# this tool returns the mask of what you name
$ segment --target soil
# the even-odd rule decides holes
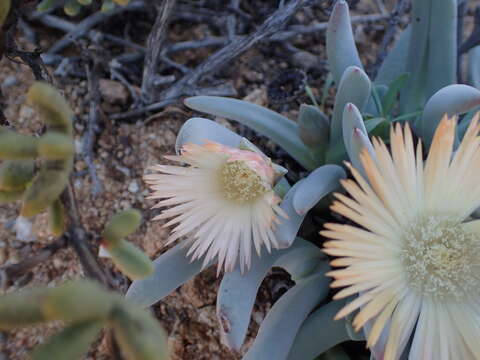
[[[153,260],[166,250],[163,246],[169,230],[162,228],[162,221],[151,222],[155,212],[149,209],[155,204],[147,199],[148,191],[142,179],[145,169],[151,165],[162,162],[162,155],[174,153],[175,134],[192,113],[180,103],[168,107],[157,113],[127,121],[112,121],[108,115],[127,110],[131,100],[127,91],[119,82],[110,82],[105,74],[103,86],[102,117],[95,145],[95,167],[103,189],[102,194],[92,195],[92,184],[82,152],[81,144],[89,118],[89,97],[86,80],[78,77],[56,78],[56,84],[64,93],[75,112],[75,134],[77,151],[72,179],[82,222],[88,233],[92,234],[92,244],[96,247],[103,227],[110,217],[119,210],[133,207],[142,211],[144,219],[141,228],[128,239],[143,249]],[[189,281],[153,307],[158,319],[167,331],[172,360],[239,359],[252,342],[259,325],[274,302],[291,283],[287,275],[279,270],[271,273],[263,283],[254,310],[247,340],[240,354],[233,354],[221,343],[215,312],[216,293],[220,282],[214,269],[208,269]],[[267,86],[281,71],[296,68],[306,71],[309,84],[319,98],[327,73],[325,62],[324,32],[312,35],[297,37],[291,44],[313,56],[294,56],[278,44],[263,44],[248,51],[217,75],[223,79],[231,81],[239,97],[271,108],[295,120],[299,103],[311,101],[303,94],[286,104],[271,104],[267,97]],[[5,98],[4,112],[11,125],[21,132],[39,133],[43,126],[34,111],[24,104],[26,91],[34,80],[28,67],[3,58],[0,63],[0,85]],[[27,243],[17,240],[11,226],[18,213],[18,204],[0,205],[0,266],[16,263],[34,254],[55,239],[48,233],[46,215],[35,217],[36,241]],[[70,248],[65,248],[21,278],[15,280],[5,291],[9,292],[32,286],[53,286],[85,275],[74,251]],[[49,324],[0,333],[0,359],[26,360],[32,348],[60,329],[63,324]],[[290,169],[290,180],[295,180],[304,175],[300,168],[272,143],[244,128],[219,119],[224,124],[249,137],[277,161]],[[375,44],[381,40],[384,24],[362,24],[354,27],[365,65],[373,63],[375,59]],[[181,41],[216,33],[207,24],[197,23],[187,29],[183,22],[173,22],[169,30],[169,41]],[[212,53],[213,49],[204,48],[176,54],[173,60],[193,67]],[[295,16],[295,22],[304,25],[328,20],[328,11],[317,7],[313,10],[301,11]],[[101,259],[103,266],[116,282],[118,291],[124,293],[130,281],[116,270],[108,259]],[[101,336],[91,350],[86,359],[109,359],[105,337]],[[353,14],[366,14],[379,13],[374,1],[360,0]],[[47,35],[42,45],[46,48],[62,35],[35,24],[36,30]],[[19,30],[18,41],[26,48],[34,49]],[[264,8],[274,9],[269,2],[265,2]],[[327,110],[331,105],[331,96],[327,102]]]

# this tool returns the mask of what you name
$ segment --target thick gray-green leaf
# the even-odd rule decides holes
[[[296,237],[299,229],[304,219],[306,214],[300,215],[295,210],[293,203],[294,196],[296,192],[303,180],[300,180],[290,189],[283,199],[281,204],[281,208],[285,211],[288,216],[288,219],[281,219],[281,223],[277,227],[275,231],[275,235],[278,242],[281,248],[288,248],[292,244]]]
[[[313,105],[301,104],[298,117],[299,135],[304,144],[314,149],[320,148],[324,149],[328,144],[330,127],[330,123],[328,118],[318,107]]]
[[[355,66],[362,69],[362,66],[355,43],[350,18],[348,5],[346,1],[340,0],[336,2],[331,15],[328,24],[326,37],[327,59],[330,71],[337,86],[340,82],[344,72],[349,66]]]
[[[347,103],[353,103],[358,109],[362,110],[366,104],[370,96],[371,86],[370,80],[363,70],[353,66],[346,69],[340,82],[336,96],[333,114],[331,123],[330,140],[330,147],[327,156],[327,161],[337,163],[344,159],[345,153],[345,148],[343,134],[343,115],[344,109]]]
[[[177,288],[197,274],[202,270],[202,260],[198,260],[191,262],[187,256],[188,249],[183,247],[182,244],[178,244],[157,258],[154,262],[154,273],[145,279],[133,281],[126,294],[126,298],[139,305],[145,307],[151,306],[165,297]]]
[[[470,85],[474,86],[478,89],[480,89],[480,45],[471,49],[468,54],[468,77]]]
[[[322,258],[322,254],[319,248],[302,239],[298,238],[289,249],[275,250],[268,254],[264,254],[260,257],[256,256],[252,258],[252,265],[249,271],[242,274],[238,266],[234,271],[225,274],[221,282],[217,298],[217,318],[219,322],[223,340],[233,350],[238,351],[242,345],[246,335],[254,303],[257,295],[258,289],[261,283],[271,267],[276,266],[284,267],[298,275],[306,276],[310,273]]]
[[[178,154],[181,147],[187,143],[192,143],[200,145],[204,144],[208,140],[232,147],[238,147],[242,141],[242,137],[212,120],[196,117],[195,118],[191,118],[183,124],[177,136],[175,147]]]
[[[269,312],[261,325],[256,338],[253,344],[242,360],[251,360],[268,359],[283,360],[287,359],[289,351],[297,333],[303,322],[315,306],[328,295],[329,289],[329,279],[325,276],[325,272],[329,269],[326,263],[321,265],[315,273],[306,278],[301,279],[278,300]]]
[[[269,138],[283,148],[295,159],[301,164],[308,169],[312,169],[316,167],[318,162],[314,158],[309,150],[299,137],[298,132],[298,125],[293,121],[275,112],[260,106],[253,103],[231,98],[211,96],[196,96],[185,99],[185,104],[189,107],[195,110],[230,119],[235,120],[251,128],[261,134]]]
[[[428,70],[428,48],[430,17],[430,11],[432,0],[414,0],[412,4],[411,18],[415,20],[411,22],[411,32],[406,62],[406,68],[405,72],[409,74],[406,85],[401,92],[400,103],[400,113],[410,113],[419,110],[423,105],[426,99],[425,93]]]
[[[426,98],[430,97],[443,87],[456,83],[457,63],[457,0],[431,0],[429,32],[428,39],[428,63],[427,67],[428,73],[426,87]]]
[[[332,164],[319,167],[309,174],[299,185],[293,197],[293,207],[298,215],[304,215],[326,195],[340,187],[339,180],[346,178],[346,174],[342,167]]]
[[[363,149],[367,149],[370,154],[374,156],[373,147],[368,137],[368,134],[361,114],[357,107],[353,104],[349,103],[345,107],[343,115],[343,136],[349,158],[355,168],[357,169],[365,176],[364,170],[360,160],[360,155]]]
[[[400,36],[391,50],[389,51],[380,68],[375,79],[375,84],[382,84],[386,85],[390,84],[401,75],[407,73],[406,67],[409,45],[410,47],[410,38],[412,30],[410,25],[404,30],[403,30]]]
[[[422,116],[419,121],[417,128],[427,148],[430,146],[435,131],[439,123],[444,115],[452,116],[464,113],[470,110],[476,106],[480,105],[480,90],[470,86],[461,84],[454,84],[443,88],[433,95],[428,101],[425,106]]]
[[[343,299],[340,301],[333,301],[321,307],[310,315],[304,322],[297,334],[289,353],[288,360],[312,360],[332,347],[345,341],[350,340],[350,337],[346,329],[345,320],[334,320],[334,317],[346,303]]]

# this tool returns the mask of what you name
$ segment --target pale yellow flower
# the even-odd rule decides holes
[[[187,167],[163,165],[156,165],[150,169],[159,173],[147,175],[144,178],[153,191],[151,199],[163,199],[155,207],[171,207],[153,220],[172,218],[164,226],[176,225],[167,241],[167,245],[187,235],[189,248],[188,254],[194,260],[204,257],[204,267],[216,258],[219,272],[222,267],[227,271],[232,271],[238,260],[242,270],[251,266],[252,244],[259,256],[263,245],[269,250],[280,247],[273,232],[280,217],[287,217],[279,205],[280,200],[273,191],[275,174],[271,161],[266,156],[252,151],[229,147],[213,142],[208,142],[204,145],[188,144],[182,147],[180,156],[166,156],[167,159],[187,164]]]
[[[326,254],[340,257],[331,261],[331,265],[342,268],[328,273],[334,278],[333,287],[346,287],[336,294],[335,300],[356,294],[360,294],[336,315],[341,318],[358,309],[353,323],[357,330],[368,324],[368,346],[375,348],[377,359],[387,360],[398,359],[413,334],[408,358],[412,360],[479,360],[480,354],[480,220],[470,221],[469,217],[480,204],[480,126],[478,116],[472,121],[457,151],[453,154],[456,120],[444,118],[437,129],[425,165],[422,158],[421,143],[416,148],[408,125],[402,130],[399,124],[391,133],[391,154],[381,140],[374,140],[375,160],[365,151],[360,157],[368,179],[364,179],[356,169],[351,168],[354,179],[341,182],[352,198],[337,193],[332,209],[358,225],[329,223],[320,234],[333,240],[324,243]],[[385,342],[378,350],[380,335]]]

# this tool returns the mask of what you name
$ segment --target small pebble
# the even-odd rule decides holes
[[[137,193],[139,191],[139,187],[137,182],[135,181],[137,180],[133,180],[132,183],[131,181],[128,187],[128,191],[131,193]]]

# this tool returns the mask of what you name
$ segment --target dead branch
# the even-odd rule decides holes
[[[154,75],[156,74],[158,65],[161,58],[161,54],[166,38],[166,33],[170,18],[170,16],[176,4],[176,0],[163,0],[160,4],[156,5],[157,11],[156,19],[151,31],[147,40],[147,51],[145,55],[142,85],[142,96],[145,103],[151,103],[155,98],[156,88],[154,82]]]
[[[100,100],[97,68],[95,63],[92,69],[88,63],[85,67],[87,78],[90,99],[89,120],[87,126],[87,130],[83,140],[82,153],[88,168],[89,174],[91,178],[93,186],[92,189],[92,195],[98,195],[103,191],[103,187],[97,175],[95,165],[93,162],[93,149],[97,131],[98,133],[98,123]]]
[[[92,28],[108,19],[113,16],[118,15],[127,11],[137,11],[142,10],[146,7],[143,1],[134,1],[126,6],[121,7],[117,7],[113,10],[109,12],[105,13],[101,12],[96,12],[91,15],[80,22],[49,49],[48,53],[53,54],[60,52],[62,50],[75,40],[87,34]],[[40,19],[42,17],[40,14]]]
[[[44,247],[37,252],[37,254],[21,261],[21,262],[9,265],[8,265],[2,269],[4,277],[6,276],[5,280],[7,283],[11,280],[22,276],[39,264],[46,261],[53,255],[58,251],[66,247],[67,243],[66,237],[62,237],[58,238],[52,243]]]
[[[115,119],[121,119],[139,115],[148,111],[157,110],[188,92],[188,88],[194,87],[197,82],[204,76],[219,70],[239,55],[247,50],[257,43],[271,36],[281,29],[304,3],[304,0],[292,0],[285,6],[276,10],[254,33],[248,36],[237,38],[216,52],[194,70],[184,75],[184,77],[161,93],[162,101],[150,105],[141,109],[134,110],[123,114],[117,114],[111,117]]]

